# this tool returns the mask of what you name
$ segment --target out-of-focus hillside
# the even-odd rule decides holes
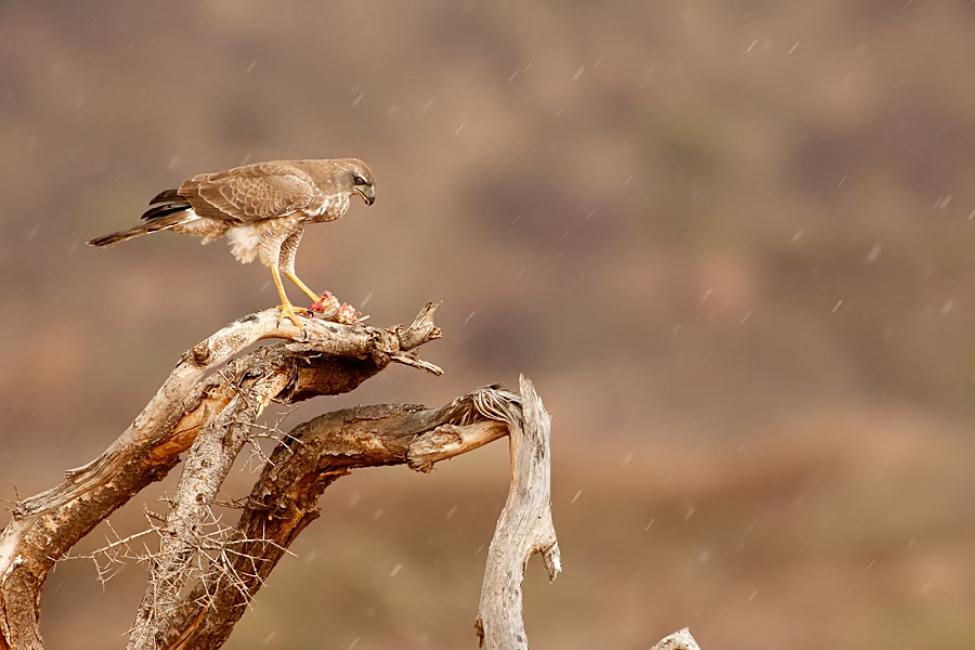
[[[184,349],[226,322],[276,299],[263,268],[237,266],[221,242],[203,249],[192,239],[164,233],[107,251],[88,250],[83,240],[134,223],[149,197],[197,172],[272,158],[360,156],[376,170],[379,202],[307,232],[298,261],[304,279],[363,306],[377,324],[408,321],[426,299],[441,299],[445,340],[425,352],[448,373],[439,380],[395,367],[351,396],[305,404],[288,422],[354,402],[442,402],[474,386],[531,375],[554,416],[554,509],[567,571],[551,587],[533,565],[527,589],[529,632],[538,648],[641,648],[678,626],[690,625],[704,648],[958,648],[975,646],[975,517],[971,508],[975,374],[975,85],[968,83],[975,50],[975,8],[969,2],[890,3],[873,0],[804,2],[294,2],[265,5],[224,1],[193,3],[0,3],[0,316],[0,473],[8,497],[41,489],[100,451],[137,413]],[[324,517],[303,536],[230,640],[231,648],[473,648],[472,625],[486,544],[505,493],[506,455],[500,446],[454,461],[427,477],[387,469],[344,478],[325,495]],[[109,647],[126,631],[141,595],[142,567],[130,566],[103,591],[88,564],[61,565],[46,587],[43,629],[51,647]],[[137,503],[112,520],[122,530],[141,525]],[[242,470],[234,479],[239,492],[253,477]]]

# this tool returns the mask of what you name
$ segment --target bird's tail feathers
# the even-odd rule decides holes
[[[178,213],[182,213],[191,208],[190,204],[183,202],[181,203],[156,205],[148,209],[141,217],[142,221],[152,222],[172,214]]]
[[[149,201],[149,205],[154,205],[162,203],[178,202],[181,201],[185,202],[184,198],[180,196],[177,189],[167,189],[159,193]]]
[[[108,247],[132,239],[156,232],[169,229],[192,217],[186,211],[187,207],[171,210],[164,214],[153,216],[146,224],[98,237],[87,242],[89,246],[100,247]]]
[[[191,204],[183,197],[178,194],[178,190],[174,189],[169,189],[161,192],[154,197],[149,203],[149,209],[142,214],[141,219],[145,221],[152,221],[180,211],[191,209]]]

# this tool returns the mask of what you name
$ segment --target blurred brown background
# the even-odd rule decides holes
[[[968,1],[823,0],[819,2],[298,2],[249,4],[224,0],[198,3],[0,3],[0,396],[0,465],[6,497],[37,491],[101,451],[139,411],[185,348],[240,315],[275,303],[265,270],[237,265],[222,242],[203,249],[191,238],[164,233],[104,252],[86,248],[83,240],[134,223],[151,195],[195,173],[262,159],[356,155],[371,163],[379,180],[376,206],[356,205],[343,221],[309,230],[298,261],[304,279],[363,307],[379,325],[408,321],[426,299],[441,299],[445,339],[424,354],[448,371],[442,380],[394,367],[350,397],[309,402],[287,422],[356,402],[405,401],[439,404],[474,386],[531,375],[554,416],[554,509],[566,571],[552,586],[534,561],[527,582],[528,631],[537,648],[642,648],[679,626],[690,625],[705,649],[975,647],[975,509],[971,507],[975,373],[975,84],[975,8]],[[340,481],[323,499],[324,517],[305,534],[231,638],[229,648],[468,648],[487,543],[506,492],[506,452],[500,443],[420,476],[403,469],[363,472]],[[120,646],[141,594],[145,568],[130,565],[103,591],[89,562],[62,563],[46,586],[43,629],[51,648]],[[142,502],[157,510],[177,475],[112,519],[120,531],[138,530]],[[238,496],[255,477],[242,467],[231,490]]]

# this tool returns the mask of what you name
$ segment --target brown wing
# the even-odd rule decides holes
[[[254,164],[214,173],[200,174],[184,182],[177,193],[189,201],[198,215],[225,221],[247,223],[280,217],[299,211],[318,207],[323,199],[310,176],[304,171],[287,163],[277,162]]]

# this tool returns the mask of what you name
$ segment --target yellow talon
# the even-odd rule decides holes
[[[307,311],[301,308],[297,308],[289,302],[281,304],[277,308],[283,317],[287,318],[293,322],[299,329],[303,329],[303,325],[298,317],[298,312]]]
[[[300,330],[304,330],[303,325],[299,319],[297,313],[298,309],[290,301],[287,296],[281,281],[279,269],[275,266],[271,266],[270,269],[275,286],[279,294],[281,302],[278,308],[282,315],[292,321]],[[307,312],[307,310],[300,309],[303,311]]]

